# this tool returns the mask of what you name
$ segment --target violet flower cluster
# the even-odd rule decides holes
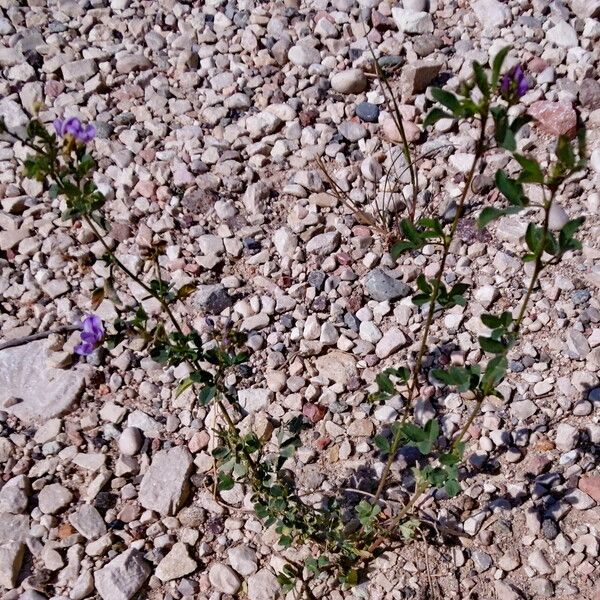
[[[92,140],[97,132],[93,124],[83,125],[79,119],[75,117],[72,117],[67,119],[56,119],[53,124],[56,132],[59,137],[71,136],[77,141],[84,144]]]
[[[529,86],[522,66],[519,64],[512,68],[502,77],[500,85],[500,95],[506,100],[510,102],[514,102],[518,100],[528,92]]]
[[[74,349],[77,354],[84,356],[90,355],[102,342],[105,334],[102,321],[98,316],[90,314],[85,317],[82,322],[81,341]]]

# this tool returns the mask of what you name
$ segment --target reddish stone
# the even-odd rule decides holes
[[[580,490],[584,492],[594,499],[595,501],[600,502],[600,476],[596,475],[588,475],[580,478],[578,486]]]
[[[538,101],[532,104],[529,109],[529,114],[533,116],[539,129],[554,136],[565,135],[572,138],[576,135],[577,125],[577,115],[570,103],[564,102]]]
[[[317,449],[322,451],[323,450],[331,443],[331,438],[322,437],[318,439],[317,439],[314,445],[318,448]]]
[[[528,64],[528,70],[534,73],[540,73],[548,67],[548,63],[544,60],[538,57],[534,57]]]
[[[312,423],[316,423],[324,418],[327,411],[327,409],[320,405],[308,403],[303,406],[303,415],[307,417]]]
[[[371,14],[372,24],[374,28],[383,31],[395,28],[394,20],[373,9]]]
[[[206,431],[202,431],[194,434],[188,444],[189,451],[194,454],[207,447],[209,442],[209,435]]]

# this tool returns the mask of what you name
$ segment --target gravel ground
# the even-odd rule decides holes
[[[501,399],[490,400],[470,430],[462,495],[450,501],[440,493],[427,498],[420,510],[464,535],[416,541],[375,561],[365,582],[350,591],[334,591],[326,580],[314,590],[317,598],[600,599],[600,484],[599,459],[600,353],[600,0],[407,0],[221,1],[178,3],[172,0],[0,0],[0,113],[12,130],[24,126],[38,101],[43,101],[42,120],[73,115],[97,125],[98,184],[107,197],[114,251],[135,271],[153,277],[140,251],[152,241],[165,240],[164,273],[177,287],[196,280],[200,288],[176,309],[182,321],[202,330],[204,314],[224,314],[248,331],[254,374],[238,382],[249,426],[267,433],[270,425],[302,412],[314,422],[291,466],[303,491],[318,495],[346,488],[371,489],[383,466],[370,438],[394,418],[400,405],[374,406],[365,400],[377,373],[385,366],[404,364],[418,346],[424,313],[411,303],[406,286],[422,271],[433,276],[438,266],[433,246],[393,262],[385,238],[364,225],[333,196],[315,161],[321,157],[337,181],[365,210],[381,205],[385,176],[398,152],[397,132],[371,70],[369,43],[378,55],[401,56],[391,80],[417,151],[430,153],[419,165],[434,211],[451,211],[473,157],[475,128],[442,120],[426,135],[419,126],[430,104],[424,90],[434,80],[452,89],[469,74],[472,59],[486,64],[505,45],[512,44],[509,63],[523,62],[532,86],[522,103],[540,122],[523,130],[518,147],[543,159],[555,134],[573,132],[577,113],[588,129],[590,168],[567,185],[550,220],[556,230],[570,217],[586,215],[583,250],[542,276]],[[0,585],[3,600],[78,599],[229,599],[272,600],[283,596],[272,573],[282,568],[286,555],[249,509],[249,491],[239,484],[215,503],[210,490],[212,413],[194,408],[191,393],[175,397],[175,380],[186,373],[158,366],[132,341],[77,362],[72,353],[79,334],[72,332],[0,351]],[[89,230],[60,220],[61,205],[43,194],[41,183],[22,180],[17,163],[26,149],[0,141],[0,325],[2,342],[76,322],[90,309],[91,293],[108,275],[102,248]],[[453,308],[433,329],[429,365],[478,361],[479,314],[516,307],[530,274],[519,261],[528,214],[522,213],[481,232],[466,218],[445,281],[461,277],[475,288],[469,308]],[[453,435],[470,408],[462,396],[427,386],[416,408],[418,420],[439,416],[445,436]],[[493,196],[490,177],[507,159],[493,154],[477,179],[477,193],[469,204],[473,214]],[[151,315],[159,309],[141,290],[120,279],[119,294],[126,307],[139,301]],[[400,206],[410,180],[396,168],[393,205]],[[118,313],[113,301],[105,299],[96,312],[109,323]],[[393,467],[400,483],[409,475],[406,456]],[[401,487],[387,496],[406,498]]]

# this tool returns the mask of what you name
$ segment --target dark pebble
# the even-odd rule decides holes
[[[307,280],[308,280],[309,285],[313,286],[317,291],[321,291],[326,280],[328,276],[324,272],[320,271],[313,271],[309,273]]]
[[[377,123],[380,111],[378,106],[372,103],[366,102],[362,102],[356,106],[355,113],[362,121],[373,123]]]

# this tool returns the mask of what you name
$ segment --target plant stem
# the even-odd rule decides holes
[[[485,131],[488,115],[487,108],[482,113],[480,134],[477,144],[473,163],[465,181],[465,186],[459,200],[449,234],[445,238],[441,262],[433,283],[432,296],[422,335],[421,342],[411,377],[402,423],[406,422],[416,392],[418,388],[418,382],[423,360],[427,349],[428,338],[436,308],[436,299],[439,293],[446,264],[452,243],[457,230],[465,203],[470,191],[471,186],[479,162],[485,151]],[[398,434],[393,437],[391,444],[390,452],[377,488],[374,502],[378,501],[382,493],[401,441],[401,432],[399,428]]]
[[[549,229],[549,224],[550,212],[557,192],[557,188],[553,188],[549,198],[544,206],[545,212],[544,220],[542,228],[542,241],[540,245],[540,249],[537,253],[533,273],[527,291],[516,320],[514,329],[515,333],[519,332],[523,320],[525,316],[527,306],[538,281],[540,274],[544,267],[542,258]]]

